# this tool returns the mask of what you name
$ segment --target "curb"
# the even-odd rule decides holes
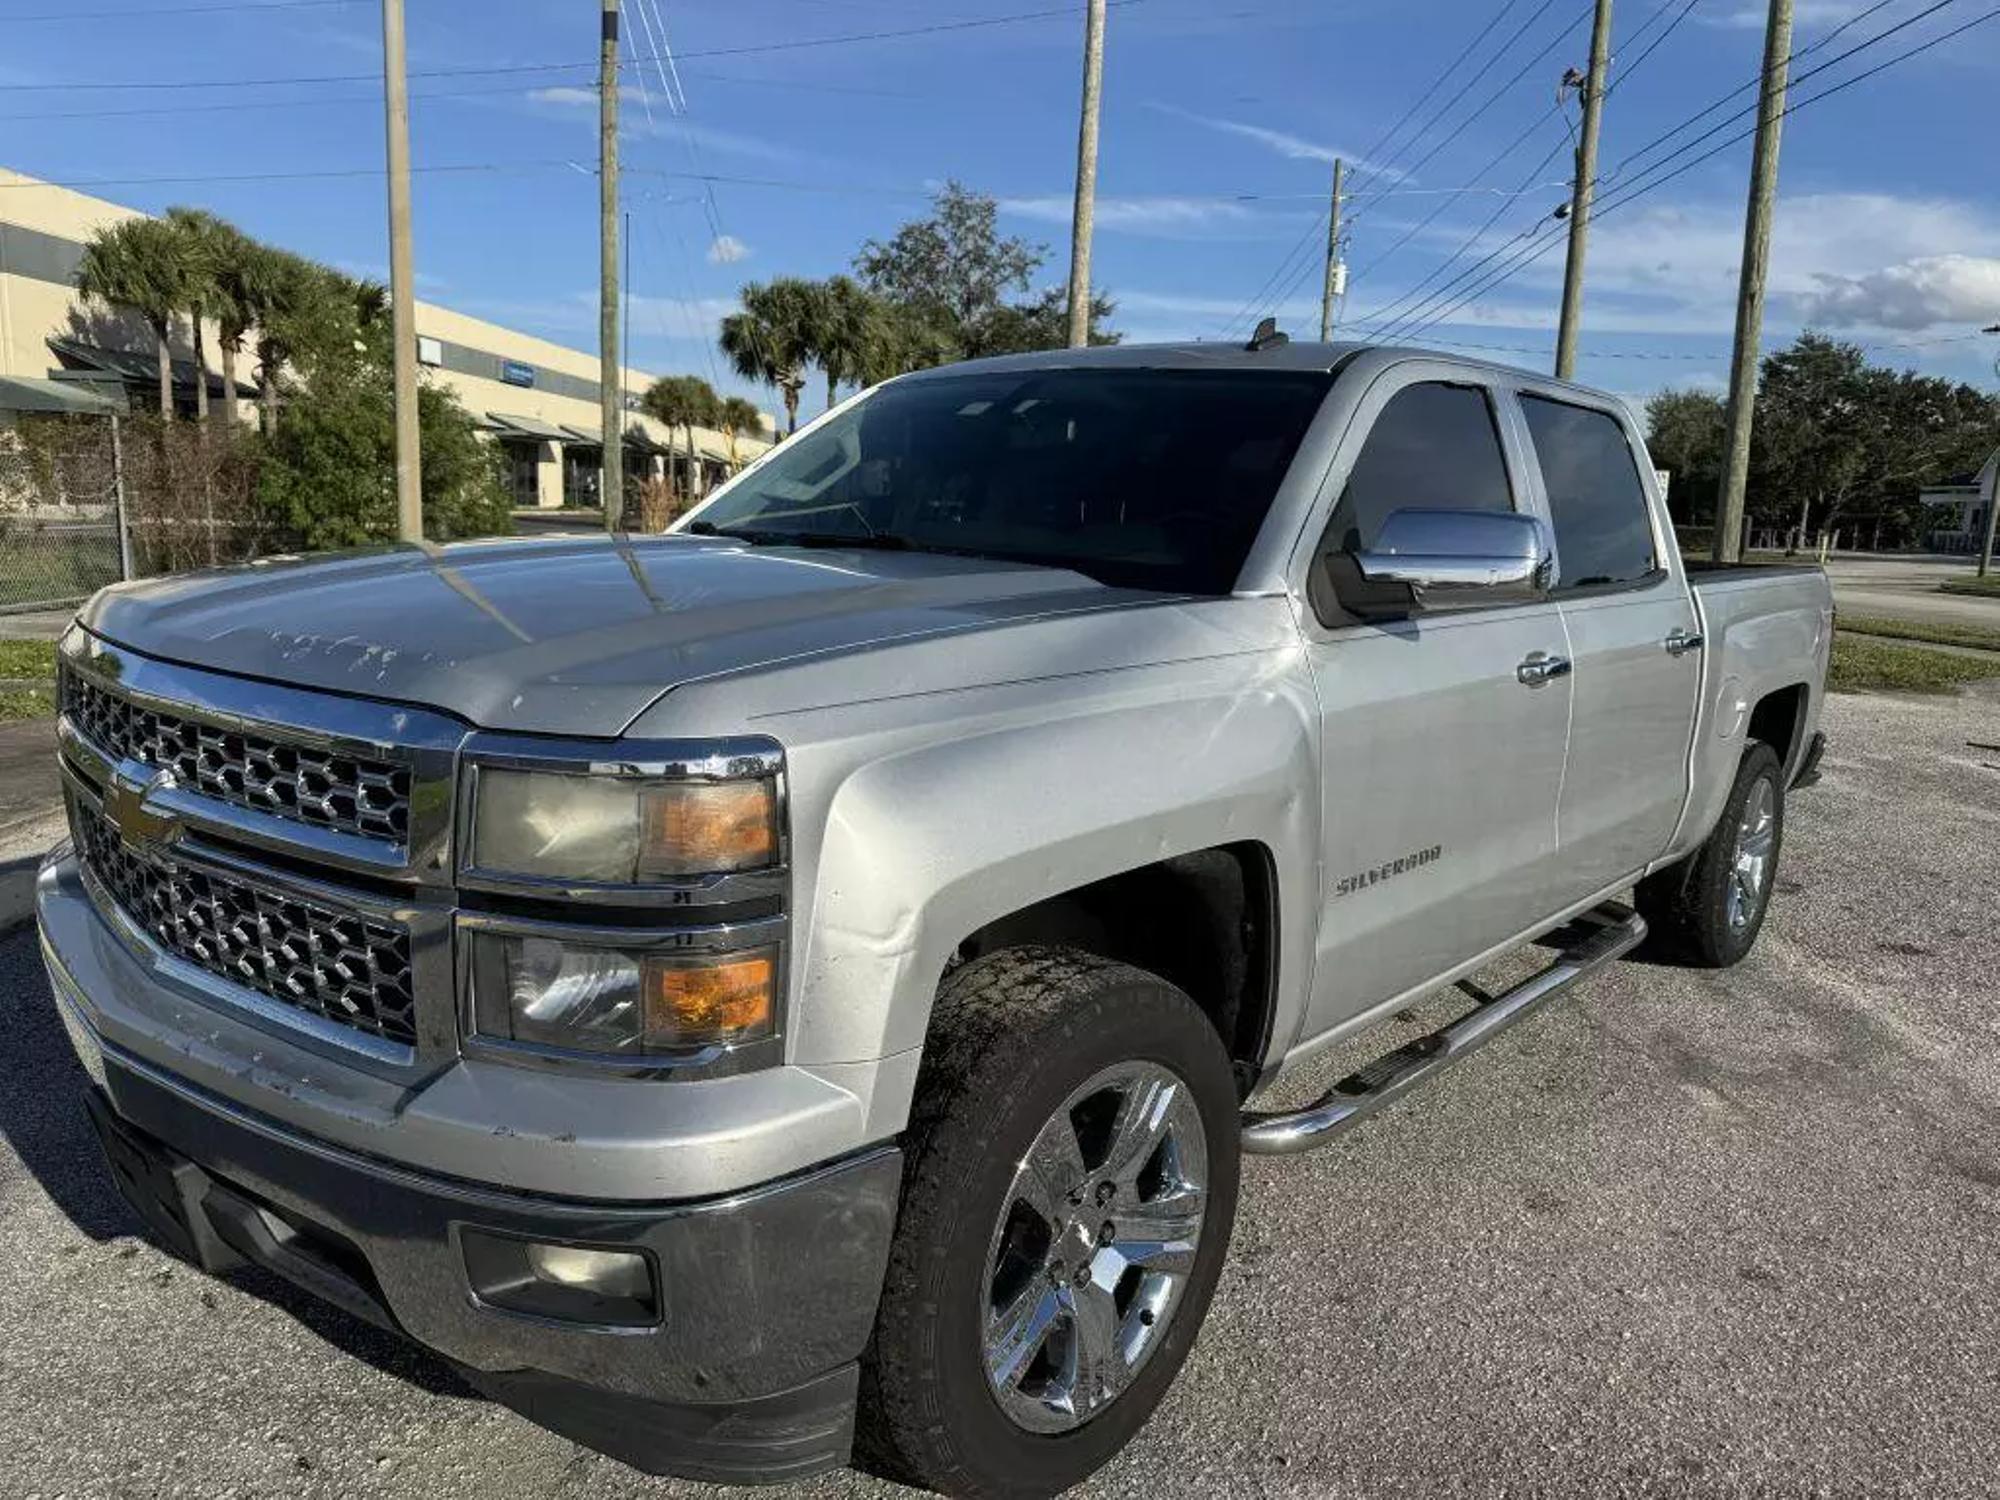
[[[34,887],[41,860],[47,851],[67,835],[65,815],[57,811],[22,821],[0,834],[0,941],[33,924],[34,915]]]

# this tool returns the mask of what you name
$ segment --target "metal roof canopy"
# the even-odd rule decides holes
[[[127,414],[128,409],[125,402],[78,384],[24,376],[0,376],[0,411],[46,414],[112,416]]]
[[[157,385],[157,354],[104,348],[61,336],[52,336],[45,340],[48,348],[60,358],[78,362],[90,369],[109,374],[136,385]],[[193,386],[196,366],[191,359],[170,359],[170,379],[175,386]],[[239,379],[236,383],[236,395],[240,400],[259,396],[258,388]],[[208,371],[207,379],[212,393],[221,393],[223,386],[221,376]]]
[[[570,433],[560,427],[535,418],[488,411],[487,416],[498,428],[502,437],[524,437],[542,441],[568,442],[573,440]]]

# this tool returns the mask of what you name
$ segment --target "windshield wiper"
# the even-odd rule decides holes
[[[696,522],[685,529],[696,534],[738,541],[751,546],[792,546],[806,548],[846,548],[908,551],[911,545],[907,539],[892,534],[854,535],[810,531],[798,532],[750,528],[718,527],[706,522]]]

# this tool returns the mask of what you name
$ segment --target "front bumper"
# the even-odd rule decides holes
[[[370,1322],[406,1336],[451,1360],[481,1390],[544,1425],[647,1471],[741,1483],[787,1480],[845,1463],[850,1453],[857,1359],[874,1320],[900,1176],[900,1153],[885,1147],[790,1181],[716,1202],[638,1206],[541,1199],[420,1176],[299,1138],[202,1097],[149,1067],[109,1051],[86,1102],[121,1192],[161,1239],[211,1273],[252,1262]],[[641,1250],[657,1268],[663,1316],[653,1327],[602,1327],[517,1314],[484,1303],[471,1285],[461,1247],[465,1230]]]
[[[393,1162],[278,1117],[307,1103],[328,1061],[292,1052],[267,1030],[252,1033],[265,1052],[246,1103],[247,1070],[232,1073],[232,1099],[206,1076],[235,1025],[222,1011],[194,1011],[153,982],[115,967],[129,960],[74,884],[74,864],[58,858],[42,876],[43,947],[58,1010],[93,1085],[89,1107],[121,1191],[161,1238],[211,1272],[251,1262],[447,1358],[481,1389],[546,1426],[648,1471],[739,1482],[787,1480],[847,1461],[858,1358],[873,1326],[900,1184],[900,1152],[880,1144],[754,1186],[650,1198],[601,1196],[586,1137],[569,1190],[548,1190],[559,1134],[544,1136],[537,1177],[505,1188],[425,1166]],[[468,1230],[517,1239],[635,1250],[654,1267],[660,1315],[645,1326],[615,1326],[513,1312],[480,1298],[463,1251]],[[162,1057],[163,1029],[134,1027],[134,1019],[191,1021],[198,1014],[207,1024],[174,1026],[182,1051]],[[504,1175],[508,1127],[492,1126],[491,1175]],[[391,1146],[395,1105],[372,1138]],[[299,1070],[280,1076],[269,1053]]]

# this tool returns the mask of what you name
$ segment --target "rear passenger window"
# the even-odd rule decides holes
[[[1337,504],[1328,537],[1333,547],[1359,551],[1372,545],[1384,519],[1398,509],[1514,510],[1515,504],[1490,402],[1484,391],[1471,386],[1422,382],[1406,387],[1388,400],[1370,429]]]
[[[1633,583],[1657,573],[1659,566],[1648,504],[1624,427],[1606,413],[1524,394],[1521,401],[1549,502],[1559,560],[1559,587],[1575,588]]]

